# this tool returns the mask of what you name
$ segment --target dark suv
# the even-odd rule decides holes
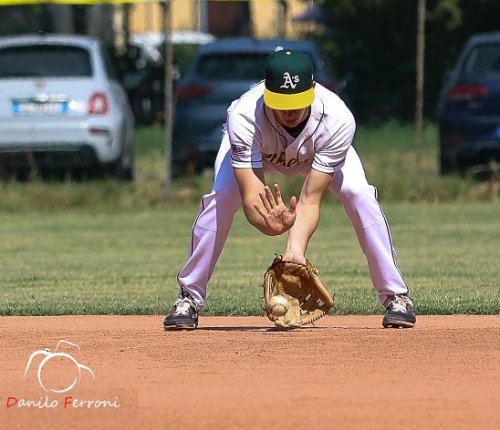
[[[271,39],[259,40],[247,38],[239,38],[218,41],[201,46],[184,78],[177,84],[172,147],[174,164],[182,170],[200,170],[204,167],[213,165],[220,143],[223,125],[226,120],[227,109],[233,100],[238,98],[255,84],[263,79],[264,65],[267,58],[279,46],[307,53],[312,57],[314,64],[315,81],[335,91],[334,81],[327,71],[318,47],[311,41]]]
[[[488,174],[492,161],[500,162],[500,33],[477,35],[469,40],[462,52],[455,67],[450,74],[449,79],[442,93],[438,108],[439,133],[440,141],[440,170],[443,175],[455,171],[463,173],[469,171],[475,174]]]

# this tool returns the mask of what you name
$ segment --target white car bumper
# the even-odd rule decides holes
[[[120,155],[120,127],[118,122],[113,123],[96,120],[91,122],[79,120],[60,119],[47,121],[42,121],[22,118],[9,121],[0,121],[0,154],[46,153],[63,155],[63,153],[73,154],[67,162],[72,165],[77,164],[77,153],[87,154],[82,160],[82,164],[88,164],[88,151],[93,151],[96,163],[103,164],[115,161]]]

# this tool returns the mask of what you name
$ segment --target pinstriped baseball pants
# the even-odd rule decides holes
[[[382,304],[389,295],[409,293],[396,261],[396,255],[392,242],[389,226],[377,198],[377,189],[368,183],[363,167],[355,150],[352,146],[348,151],[344,164],[335,174],[329,189],[342,204],[352,223],[362,249],[366,257],[373,286],[378,293]],[[203,196],[200,205],[199,212],[194,222],[191,240],[188,251],[188,259],[178,275],[177,280],[181,289],[189,293],[195,300],[199,309],[203,307],[209,281],[222,251],[233,223],[234,216],[241,204],[241,199],[230,161],[230,147],[228,139],[224,136],[214,167],[215,178],[212,192]]]

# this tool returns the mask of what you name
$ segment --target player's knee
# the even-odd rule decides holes
[[[372,200],[377,199],[377,193],[375,187],[368,184],[364,184],[360,185],[348,186],[342,189],[341,194],[341,199],[343,203],[350,206],[358,204],[359,202],[363,202],[367,200]]]
[[[226,187],[214,191],[214,197],[217,202],[217,205],[223,206],[225,210],[237,212],[235,211],[240,207],[241,203],[241,198],[239,192],[237,188],[230,187]]]

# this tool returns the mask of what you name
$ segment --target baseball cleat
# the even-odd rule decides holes
[[[198,325],[198,316],[196,304],[195,302],[188,293],[182,293],[175,302],[169,314],[165,318],[163,322],[164,328],[165,330],[169,330],[195,329]]]
[[[383,327],[388,328],[411,328],[415,325],[416,319],[413,309],[413,301],[406,295],[390,295],[384,304],[386,308],[386,313],[382,322]]]

